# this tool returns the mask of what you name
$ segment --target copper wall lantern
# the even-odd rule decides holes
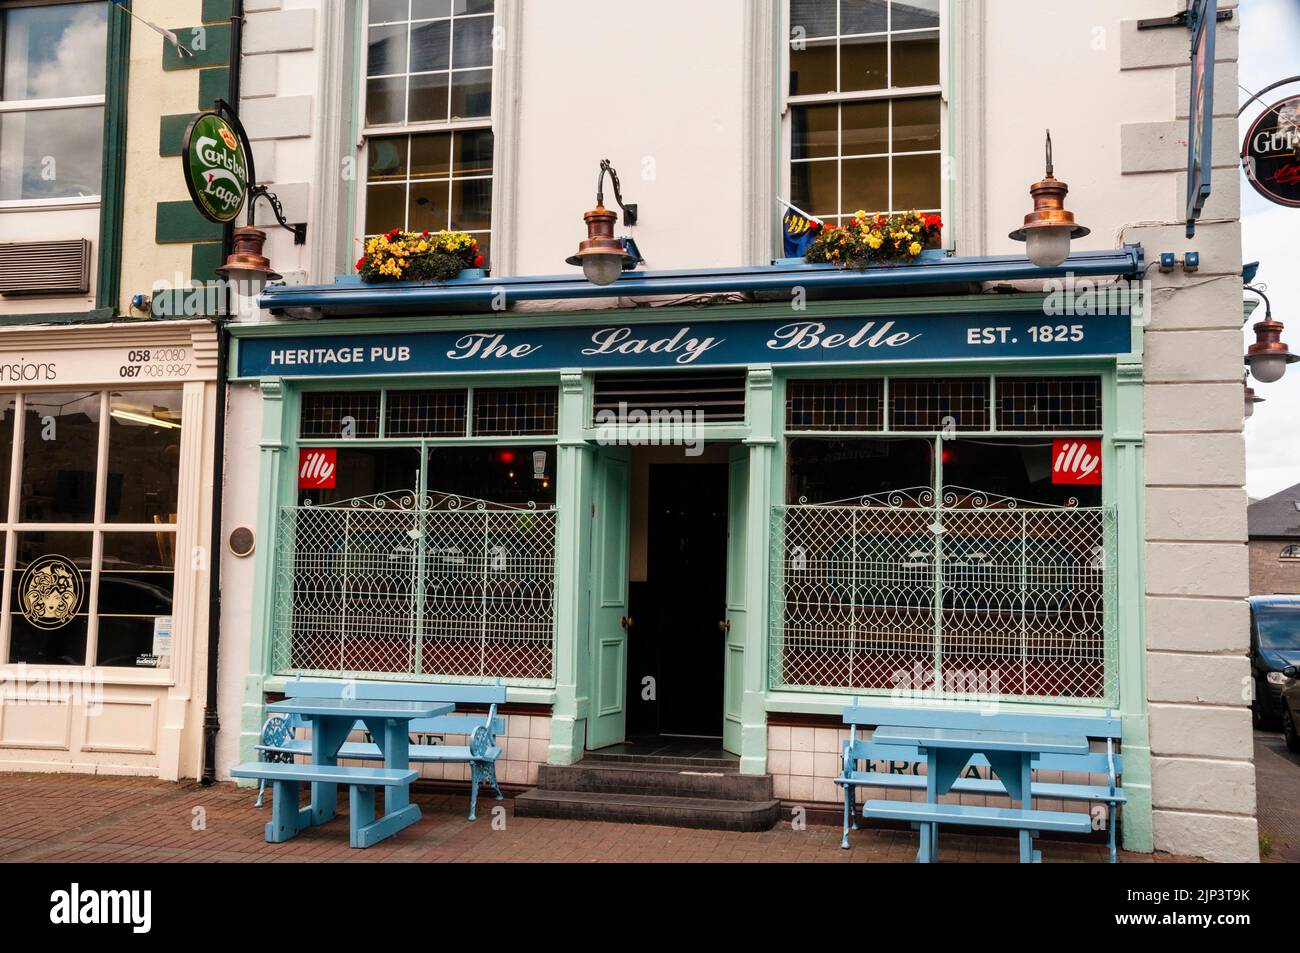
[[[1027,257],[1036,265],[1043,268],[1057,268],[1068,258],[1071,240],[1089,235],[1090,229],[1076,223],[1073,214],[1063,206],[1069,185],[1056,179],[1053,174],[1052,144],[1049,130],[1046,137],[1046,175],[1030,187],[1030,193],[1034,201],[1034,210],[1025,216],[1023,227],[1010,233],[1010,239],[1026,242]]]
[[[623,271],[633,269],[643,261],[632,238],[614,236],[614,225],[618,217],[616,213],[605,208],[603,204],[605,175],[610,175],[616,202],[623,211],[623,225],[630,227],[636,225],[638,218],[638,205],[623,202],[617,173],[608,159],[603,159],[598,180],[596,207],[582,215],[588,230],[588,238],[581,242],[577,253],[566,260],[567,264],[581,266],[587,279],[595,285],[603,286],[613,283]]]
[[[267,236],[265,232],[252,226],[242,226],[233,231],[234,247],[225,264],[215,270],[219,277],[232,282],[248,282],[254,290],[258,290],[269,281],[279,280],[281,276],[272,270],[270,260],[262,254]]]
[[[1261,383],[1272,383],[1282,378],[1285,373],[1287,365],[1300,360],[1300,355],[1293,354],[1280,338],[1285,326],[1271,316],[1271,303],[1259,286],[1246,285],[1245,289],[1257,294],[1265,301],[1266,311],[1264,319],[1253,326],[1257,341],[1248,347],[1245,360],[1253,377]]]

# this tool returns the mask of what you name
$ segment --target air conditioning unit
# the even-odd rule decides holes
[[[81,295],[87,294],[90,288],[91,242],[85,239],[0,244],[0,296]]]

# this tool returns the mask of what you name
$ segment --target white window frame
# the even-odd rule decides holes
[[[951,175],[949,54],[952,32],[949,0],[939,0],[939,83],[924,86],[843,92],[790,95],[789,76],[791,61],[790,0],[781,0],[781,33],[779,37],[780,159],[779,179],[782,198],[792,201],[792,107],[875,101],[885,101],[938,96],[940,101],[939,120],[940,208],[917,210],[939,212],[944,223],[941,241],[944,248],[951,247],[949,212],[951,205]],[[848,158],[886,158],[889,170],[888,195],[893,199],[893,157],[898,156],[935,154],[936,150],[897,153],[893,151],[892,108],[888,130],[889,152],[855,155]],[[837,122],[836,157],[818,160],[837,163],[837,201],[842,201],[843,179],[842,125]],[[932,33],[932,28],[872,34],[850,34],[851,37],[876,35],[888,37]],[[892,43],[887,43],[887,78],[892,78]],[[836,48],[843,38],[839,34],[839,7],[837,3],[836,18]],[[893,8],[890,4],[887,26],[891,25]],[[819,215],[819,209],[804,209],[811,215]],[[837,55],[837,86],[841,66]],[[826,37],[807,37],[810,42]],[[909,209],[892,209],[899,213]]]
[[[111,431],[111,392],[121,387],[73,384],[63,388],[35,390],[4,390],[3,395],[15,397],[13,437],[8,465],[10,478],[7,499],[0,501],[0,543],[3,547],[4,563],[0,580],[7,581],[0,599],[0,669],[24,663],[10,661],[14,579],[19,534],[35,532],[92,534],[88,591],[84,595],[87,624],[85,655],[81,665],[49,665],[45,663],[25,663],[43,669],[98,669],[112,673],[131,673],[142,676],[143,680],[171,682],[176,676],[173,669],[138,669],[127,666],[102,666],[97,663],[99,626],[99,586],[104,555],[103,546],[105,533],[171,534],[174,557],[173,570],[173,613],[177,593],[181,591],[179,572],[181,558],[176,542],[181,516],[178,509],[175,521],[170,523],[137,523],[115,522],[107,520],[107,493]],[[24,522],[18,519],[21,514],[21,493],[25,453],[26,401],[29,396],[45,393],[63,393],[69,390],[98,394],[100,414],[95,472],[95,501],[91,522]],[[184,387],[179,383],[158,387],[132,387],[132,391],[141,390],[173,391],[179,393],[184,405]]]
[[[106,108],[107,89],[98,95],[42,99],[10,100],[0,99],[0,114],[94,107]],[[101,193],[94,195],[36,199],[0,200],[0,211],[31,211],[67,209],[86,209],[99,208],[102,202],[102,180]],[[0,13],[10,10],[44,6],[59,5],[54,3],[33,0],[25,3],[0,3]],[[112,15],[113,4],[109,3],[109,15]],[[65,3],[75,3],[77,0],[61,0]],[[0,34],[0,43],[4,37]]]
[[[453,182],[490,179],[492,183],[492,205],[487,233],[491,241],[490,251],[495,261],[497,250],[499,189],[501,166],[497,117],[503,58],[503,51],[495,40],[501,26],[502,8],[509,0],[495,0],[492,14],[473,15],[473,18],[491,16],[493,22],[491,107],[487,116],[463,119],[380,125],[371,125],[366,122],[367,80],[375,78],[368,75],[369,29],[370,0],[359,2],[360,18],[356,70],[359,78],[356,110],[358,134],[357,149],[358,186],[355,204],[354,252],[349,261],[361,256],[366,233],[365,229],[368,190],[369,148],[372,139],[434,133],[489,129],[493,135],[493,161],[491,174],[459,177],[447,176],[450,214],[450,196]],[[451,69],[450,64],[447,73],[478,71],[489,67],[470,67],[459,70]],[[413,182],[442,180],[413,179],[405,179],[409,208],[409,191]],[[482,235],[486,230],[476,229],[469,234]],[[409,72],[401,75],[408,77],[426,74]],[[453,36],[455,20],[468,17],[451,17]],[[447,106],[450,112],[450,87]],[[427,21],[400,21],[418,23]]]

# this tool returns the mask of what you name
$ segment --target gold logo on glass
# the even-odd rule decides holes
[[[68,624],[75,616],[81,605],[84,593],[82,575],[73,562],[65,557],[57,555],[49,555],[34,560],[22,574],[19,587],[22,613],[31,624],[44,630],[56,630]]]

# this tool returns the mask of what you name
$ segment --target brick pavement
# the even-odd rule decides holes
[[[1300,862],[1300,755],[1288,751],[1281,735],[1275,731],[1255,731],[1255,751],[1258,821],[1261,838],[1267,838],[1271,848],[1270,853],[1261,859],[1274,862]]]
[[[254,792],[225,783],[205,788],[193,782],[173,783],[141,778],[42,774],[0,774],[0,861],[55,862],[63,861],[298,862],[368,861],[425,862],[505,861],[854,862],[913,862],[917,837],[911,831],[876,829],[855,832],[851,850],[840,850],[838,828],[811,825],[804,831],[793,831],[787,821],[764,833],[737,833],[609,823],[512,817],[509,799],[495,829],[492,812],[499,802],[481,799],[478,822],[466,821],[467,797],[414,790],[413,799],[425,814],[420,823],[365,851],[348,848],[345,794],[340,800],[339,821],[308,830],[286,844],[270,845],[262,839],[269,808],[253,809]],[[1011,837],[945,834],[941,843],[945,861],[1015,861],[1017,843]],[[1039,841],[1046,862],[1105,862],[1105,850],[1101,845]],[[1120,854],[1122,862],[1182,861],[1169,855]]]

